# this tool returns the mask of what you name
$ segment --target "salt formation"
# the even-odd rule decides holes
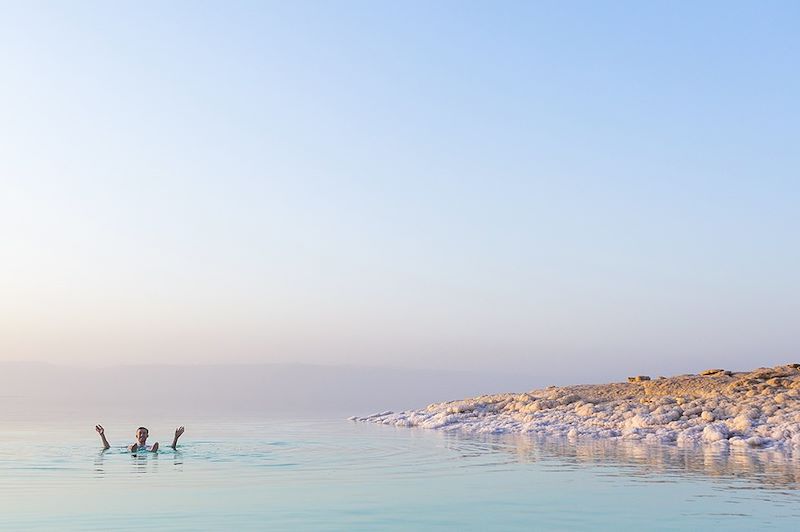
[[[679,445],[704,444],[720,446],[769,447],[800,447],[800,364],[791,364],[738,373],[717,369],[704,371],[697,375],[684,375],[654,380],[638,379],[623,383],[555,387],[518,394],[512,393],[484,396],[430,405],[424,409],[397,413],[385,412],[365,417],[352,417],[351,420],[399,426],[487,433],[525,433],[562,436],[570,438],[600,438],[675,443]]]

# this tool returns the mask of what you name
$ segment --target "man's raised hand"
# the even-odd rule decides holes
[[[99,424],[95,426],[95,428],[96,432],[100,435],[104,450],[105,449],[109,449],[111,447],[110,446],[105,436],[104,432],[104,428],[100,425]]]
[[[171,446],[174,449],[176,449],[178,440],[181,435],[183,434],[185,429],[184,426],[179,426],[181,427],[176,428],[173,442]]]

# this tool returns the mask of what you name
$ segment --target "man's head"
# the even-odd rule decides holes
[[[138,427],[135,434],[136,439],[139,445],[145,445],[147,439],[149,435],[149,430],[145,427]]]

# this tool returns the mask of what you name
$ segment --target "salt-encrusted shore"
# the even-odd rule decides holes
[[[624,383],[555,387],[523,393],[487,395],[462,400],[433,404],[423,409],[397,413],[385,412],[365,417],[350,417],[351,420],[399,426],[486,433],[525,433],[583,438],[600,438],[675,443],[679,445],[706,444],[719,446],[772,447],[800,447],[800,363],[760,369],[749,372],[733,372],[721,370],[708,370],[701,373],[649,380],[645,377],[635,377]]]

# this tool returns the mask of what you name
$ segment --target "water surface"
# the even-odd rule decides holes
[[[573,529],[614,530],[722,528],[740,530],[769,529],[793,530],[800,516],[800,462],[793,456],[762,450],[720,451],[659,446],[549,440],[526,437],[475,437],[455,433],[360,424],[341,420],[205,420],[180,420],[188,428],[177,452],[167,448],[173,427],[164,422],[151,426],[152,441],[160,440],[162,452],[133,456],[122,448],[131,441],[135,425],[105,424],[112,449],[102,452],[92,424],[63,421],[35,424],[18,420],[4,424],[0,437],[0,529],[129,529],[147,527],[170,530],[226,529],[388,530],[429,529],[488,530]]]

